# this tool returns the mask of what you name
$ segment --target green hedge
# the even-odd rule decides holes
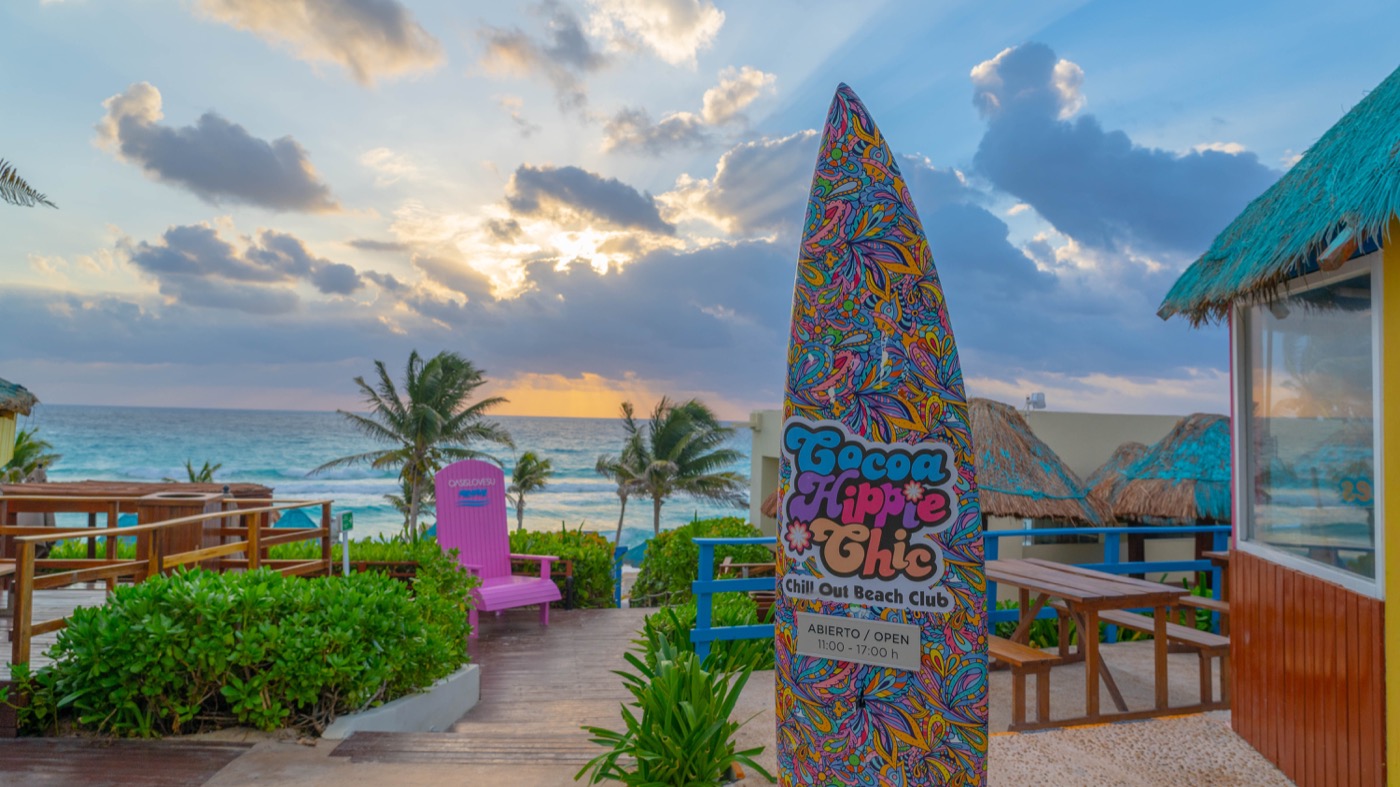
[[[689,638],[697,617],[697,602],[693,598],[683,604],[663,608],[645,618],[641,639],[635,641],[641,648],[645,660],[654,666],[656,656],[660,651],[660,642],[665,641],[679,649],[694,649]],[[773,670],[775,663],[774,639],[716,641],[712,643],[709,656],[703,664],[706,669],[727,672],[738,672],[744,669],[761,670]],[[712,626],[728,626],[759,624],[756,604],[748,595],[737,593],[723,593],[713,595]]]
[[[613,543],[597,533],[563,528],[559,531],[511,531],[510,536],[510,549],[513,554],[551,555],[573,561],[574,601],[576,608],[614,607]],[[563,594],[567,593],[562,576],[555,579]]]
[[[20,668],[18,687],[31,701],[19,711],[22,729],[31,732],[53,729],[64,723],[100,733],[145,737],[241,724],[267,730],[290,726],[319,732],[337,716],[421,690],[466,663],[471,578],[448,557],[439,553],[422,560],[412,587],[374,572],[329,578],[285,577],[271,570],[220,574],[199,570],[155,577],[138,585],[119,588],[104,606],[77,609],[48,655],[54,662],[32,674]]]
[[[640,607],[682,603],[692,597],[691,583],[697,579],[699,547],[692,541],[697,537],[757,537],[763,534],[743,519],[734,516],[693,521],[679,528],[661,533],[650,540],[636,582],[631,591],[632,606]],[[723,546],[716,549],[716,569],[725,556],[732,556],[735,563],[762,563],[774,561],[773,552],[761,545]]]

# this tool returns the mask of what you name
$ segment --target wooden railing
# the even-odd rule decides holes
[[[331,500],[288,501],[223,498],[219,510],[126,527],[115,525],[119,510],[136,499],[0,496],[0,543],[13,542],[12,627],[12,664],[29,662],[32,638],[67,627],[67,616],[41,621],[33,621],[33,592],[105,580],[109,590],[120,580],[138,582],[183,566],[199,565],[217,571],[269,568],[290,576],[331,572]],[[102,529],[4,526],[10,512],[79,512],[106,511],[109,526]],[[105,538],[105,558],[54,560],[37,558],[36,546],[76,538]],[[312,540],[321,541],[320,558],[313,560],[279,560],[267,558],[267,550],[274,545]],[[321,508],[319,528],[273,528],[270,516],[274,513],[316,506]],[[125,560],[117,558],[117,538],[133,536],[137,539],[136,559]],[[197,542],[202,544],[217,536],[219,544],[174,552],[170,549],[190,541],[190,528],[198,528]],[[0,567],[11,563],[8,549],[0,546]]]

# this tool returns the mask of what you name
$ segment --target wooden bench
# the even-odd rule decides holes
[[[1060,661],[1059,657],[1001,637],[989,635],[988,642],[989,657],[1010,666],[1012,676],[1012,722],[1008,729],[1017,730],[1026,725],[1026,673],[1036,673],[1036,721],[1042,724],[1050,720],[1049,699],[1049,671],[1051,666]]]
[[[1183,625],[1192,625],[1186,620],[1189,610],[1201,609],[1220,614],[1220,634],[1229,637],[1229,602],[1213,598],[1189,595],[1180,599],[1178,605],[1182,609]]]
[[[1166,636],[1169,642],[1186,646],[1197,653],[1200,666],[1200,696],[1202,705],[1214,705],[1211,659],[1216,658],[1220,659],[1221,707],[1229,707],[1229,637],[1170,622],[1166,622]],[[1098,619],[1105,623],[1152,634],[1154,630],[1154,622],[1152,618],[1125,610],[1106,610],[1099,613]]]

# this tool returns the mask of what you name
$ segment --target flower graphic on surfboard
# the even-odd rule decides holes
[[[932,255],[896,160],[863,104],[848,86],[839,86],[828,113],[808,203],[793,300],[782,439],[778,599],[776,611],[778,760],[782,785],[982,785],[986,779],[987,716],[985,586],[978,500],[966,398],[954,339]]]

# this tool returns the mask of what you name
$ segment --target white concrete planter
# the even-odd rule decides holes
[[[323,732],[322,739],[345,739],[355,732],[435,732],[445,730],[477,704],[480,694],[480,667],[475,664],[470,664],[437,682],[426,691],[403,697],[366,711],[340,716]]]

